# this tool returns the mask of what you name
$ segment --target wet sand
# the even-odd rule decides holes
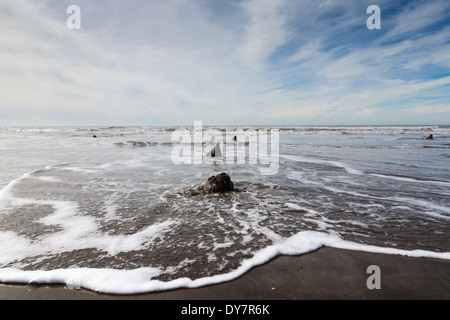
[[[74,300],[83,299],[106,300],[113,299],[184,300],[302,300],[313,299],[317,300],[334,299],[431,299],[450,300],[450,261],[424,258],[410,258],[401,256],[362,252],[324,247],[314,252],[299,256],[281,256],[264,265],[255,268],[241,277],[230,282],[193,289],[183,289],[134,295],[113,295],[96,293],[91,291],[70,289],[61,285],[0,285],[0,299],[29,300]],[[380,267],[380,281],[381,289],[367,289],[367,280],[372,274],[367,273],[367,268],[372,265]]]

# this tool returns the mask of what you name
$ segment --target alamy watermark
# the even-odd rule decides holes
[[[206,163],[262,165],[259,169],[262,175],[274,175],[278,173],[279,167],[279,129],[250,129],[230,128],[221,130],[212,128],[203,129],[203,125],[201,121],[195,121],[193,131],[186,129],[178,129],[173,132],[171,138],[172,142],[177,142],[172,151],[171,156],[172,162],[177,165],[186,164],[200,165]]]
[[[81,28],[81,10],[79,6],[75,5],[71,5],[66,9],[67,14],[72,14],[67,18],[66,23],[66,25],[69,30],[80,30]]]
[[[381,10],[379,6],[375,5],[371,5],[367,8],[366,13],[372,15],[368,17],[368,18],[366,22],[367,28],[371,30],[376,29],[381,29]]]
[[[71,5],[66,10],[67,14],[70,14],[66,21],[66,25],[69,30],[81,30],[81,8],[77,5]],[[381,10],[379,6],[375,5],[370,5],[365,12],[372,15],[367,18],[366,24],[367,28],[371,30],[376,29],[381,29]]]
[[[366,284],[367,288],[371,290],[376,289],[381,289],[381,270],[379,266],[375,265],[371,265],[367,268],[366,272],[367,274],[371,274],[368,278],[366,282]]]
[[[67,268],[70,270],[71,275],[69,279],[66,282],[66,287],[71,290],[80,290],[81,288],[81,270],[78,266],[74,265]]]

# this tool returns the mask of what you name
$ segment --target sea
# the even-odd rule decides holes
[[[92,127],[0,127],[0,283],[62,284],[71,289],[84,289],[113,294],[133,294],[182,288],[199,287],[233,280],[278,256],[307,254],[324,246],[405,256],[450,259],[450,126],[294,126],[202,127],[201,133],[192,126]],[[201,187],[210,177],[223,172],[229,174],[236,191],[217,194],[204,194]],[[252,157],[251,142],[229,140],[235,132],[258,136],[258,149],[274,157]],[[208,148],[214,141],[227,148],[213,159],[207,159]],[[244,146],[244,157],[237,161],[237,148],[229,147],[236,144]],[[275,169],[268,173],[264,170],[271,166]],[[431,133],[434,139],[426,139]]]

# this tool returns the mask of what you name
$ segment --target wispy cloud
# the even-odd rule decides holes
[[[312,124],[345,122],[353,124],[388,121],[392,124],[395,109],[411,115],[407,121],[426,121],[425,115],[448,115],[450,75],[450,26],[445,17],[450,8],[447,1],[380,1],[383,22],[381,30],[368,30],[365,25],[367,4],[360,1],[236,0],[228,1],[110,1],[99,3],[91,1],[22,0],[14,1],[0,0],[0,124],[62,125],[67,124],[93,125],[100,124],[189,124],[198,119],[211,124]],[[80,5],[82,16],[82,30],[69,31],[65,25],[67,5],[74,4]],[[400,124],[405,118],[397,115]]]
[[[385,39],[397,38],[406,36],[414,38],[415,37],[420,37],[430,32],[431,28],[443,23],[448,23],[448,13],[450,8],[448,2],[444,0],[436,0],[431,3],[428,1],[422,1],[404,2],[400,8],[398,14],[392,17],[392,27],[386,32]]]
[[[248,15],[248,22],[245,28],[245,32],[242,45],[238,49],[237,53],[239,58],[248,66],[258,71],[263,70],[266,66],[268,58],[273,54],[276,49],[287,41],[290,33],[286,25],[287,21],[287,4],[285,0],[274,1],[270,0],[249,0],[242,5]]]

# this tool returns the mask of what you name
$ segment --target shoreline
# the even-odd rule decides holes
[[[129,295],[118,295],[99,293],[82,289],[70,289],[63,285],[42,285],[0,284],[0,300],[7,300],[318,300],[341,299],[349,300],[356,299],[381,300],[417,299],[450,300],[450,261],[431,258],[420,258],[325,247],[299,256],[279,256],[268,262],[249,271],[240,277],[228,282],[196,288],[183,288],[166,291]],[[367,268],[372,265],[378,266],[380,271],[380,289],[368,289],[367,282],[372,273],[367,273]]]

